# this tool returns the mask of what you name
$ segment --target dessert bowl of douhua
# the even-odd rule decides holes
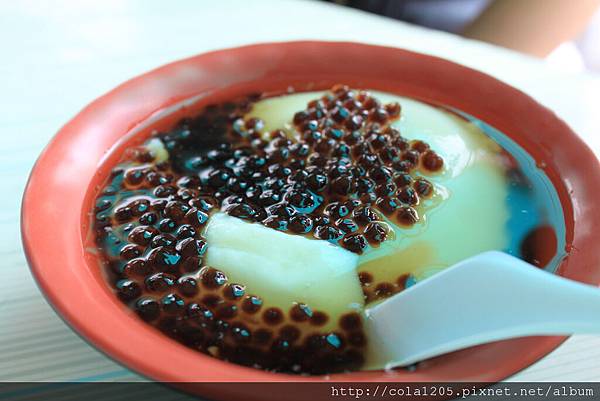
[[[523,93],[487,75],[444,60],[399,49],[354,43],[320,42],[293,42],[262,44],[211,52],[166,65],[129,81],[91,103],[61,129],[41,155],[31,175],[23,200],[22,227],[24,246],[34,276],[54,309],[76,332],[107,355],[149,378],[163,382],[288,381],[491,382],[501,380],[537,361],[561,343],[565,337],[527,337],[486,344],[426,360],[409,367],[386,369],[389,360],[372,350],[378,341],[365,330],[365,311],[461,261],[488,250],[504,251],[551,273],[594,285],[600,283],[600,254],[593,233],[600,220],[593,196],[600,174],[596,158],[572,130],[553,113]],[[195,390],[213,398],[276,399],[278,394],[243,394],[234,386],[213,391],[208,384]],[[483,310],[471,319],[494,319]],[[405,336],[421,336],[406,326]]]

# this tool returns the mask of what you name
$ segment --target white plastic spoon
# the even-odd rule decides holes
[[[367,310],[366,315],[367,326],[372,338],[379,338],[378,352],[383,352],[389,367],[404,366],[429,358],[472,346],[504,339],[536,335],[556,335],[600,333],[600,289],[563,278],[539,269],[519,259],[502,252],[490,251],[465,260]]]

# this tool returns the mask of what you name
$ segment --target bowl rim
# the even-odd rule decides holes
[[[207,379],[211,381],[411,381],[498,381],[528,366],[557,347],[567,337],[530,337],[489,344],[426,361],[422,372],[356,372],[328,376],[302,377],[270,373],[221,361],[193,351],[173,341],[124,311],[111,319],[103,303],[110,294],[107,286],[101,293],[93,283],[70,282],[70,276],[80,274],[83,267],[93,269],[83,247],[71,245],[82,243],[80,235],[85,228],[83,203],[75,210],[67,209],[66,215],[58,206],[58,202],[71,207],[89,194],[79,195],[83,188],[74,188],[83,181],[96,179],[70,170],[75,166],[87,171],[98,165],[98,160],[87,160],[75,151],[96,144],[103,128],[96,122],[110,110],[121,123],[128,118],[118,112],[124,106],[137,119],[129,122],[129,130],[162,107],[190,97],[191,93],[182,93],[180,97],[170,97],[159,105],[145,92],[145,88],[167,78],[190,71],[188,67],[224,66],[224,60],[244,60],[257,69],[255,82],[249,77],[234,90],[241,91],[261,79],[271,80],[281,79],[271,89],[281,85],[282,74],[298,85],[307,80],[293,68],[313,69],[313,82],[327,80],[315,67],[329,68],[324,63],[352,57],[384,57],[401,70],[422,68],[418,74],[442,74],[450,83],[433,76],[421,78],[433,85],[419,87],[423,82],[405,83],[402,95],[442,103],[452,100],[448,91],[461,90],[461,101],[452,102],[452,107],[474,101],[472,92],[501,96],[510,111],[521,109],[530,113],[522,131],[543,128],[550,139],[559,141],[566,136],[569,142],[562,140],[561,147],[531,148],[532,144],[519,143],[536,158],[547,161],[546,171],[555,184],[557,179],[564,185],[561,199],[566,217],[573,216],[571,226],[567,223],[569,255],[559,269],[560,274],[593,284],[600,282],[600,272],[592,270],[600,261],[600,251],[593,250],[589,228],[600,222],[600,213],[590,206],[593,184],[600,181],[600,170],[595,156],[574,132],[552,112],[522,92],[483,73],[440,58],[397,48],[350,42],[298,41],[257,44],[208,52],[167,64],[131,79],[92,102],[59,130],[37,160],[28,180],[22,201],[21,230],[24,250],[33,275],[46,298],[62,318],[80,335],[109,356],[148,377],[165,382],[183,382]],[[519,350],[518,358],[506,361],[492,370],[478,371],[474,367],[488,366],[483,359],[500,349]],[[494,99],[477,113],[457,107],[483,120],[503,132],[504,120],[493,117],[500,100]],[[458,375],[440,368],[439,359],[454,360],[479,352],[480,358],[470,358],[476,366],[462,368]],[[65,226],[60,238],[68,238],[65,243],[49,244],[58,222]],[[45,189],[57,185],[66,195],[77,194],[77,201]],[[292,61],[297,61],[298,54],[310,55],[310,60],[299,66],[289,66]],[[167,361],[191,370],[184,374],[168,367]],[[117,340],[109,334],[124,327],[130,328]],[[155,345],[160,356],[144,354],[150,345]],[[356,79],[340,73],[340,81]],[[271,60],[272,64],[266,67],[260,61]],[[315,56],[322,56],[324,61],[312,61]],[[570,168],[557,172],[562,164]],[[258,74],[273,74],[268,79]],[[559,155],[552,152],[558,149],[563,152]],[[225,73],[235,70],[233,65]],[[141,103],[132,105],[134,99]]]

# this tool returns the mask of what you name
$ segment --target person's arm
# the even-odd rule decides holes
[[[463,34],[467,37],[484,41],[539,57],[545,56],[562,43],[573,38],[582,31],[593,14],[600,4],[600,0],[495,0],[488,7],[473,23],[467,26]]]

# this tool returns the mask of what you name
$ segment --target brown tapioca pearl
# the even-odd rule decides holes
[[[391,283],[384,282],[379,284],[375,287],[374,293],[376,297],[381,298],[385,298],[391,296],[395,291],[394,285]]]
[[[198,303],[193,303],[188,305],[186,309],[186,316],[190,319],[199,324],[203,327],[205,327],[210,324],[214,320],[214,316],[213,312],[209,310],[206,306],[197,304]]]
[[[117,290],[117,294],[121,300],[126,301],[130,301],[137,298],[141,295],[141,289],[138,283],[132,280],[128,279],[124,279],[116,282],[115,286]]]
[[[340,123],[344,122],[345,121],[349,118],[350,118],[350,111],[346,108],[342,106],[336,106],[331,112],[331,117],[335,122]]]
[[[380,184],[389,182],[393,178],[393,174],[392,170],[387,167],[383,166],[377,166],[368,170],[367,174],[375,183]]]
[[[348,333],[346,336],[348,343],[352,346],[359,347],[363,347],[366,345],[367,341],[366,337],[362,331],[355,331]]]
[[[323,225],[327,225],[331,223],[331,221],[329,217],[325,215],[316,215],[318,216],[314,216],[313,219],[314,227],[322,226]]]
[[[366,248],[368,244],[366,238],[361,234],[350,234],[343,238],[342,243],[343,247],[355,253],[361,254]]]
[[[95,213],[98,213],[104,211],[108,209],[112,206],[112,202],[110,200],[104,199],[100,199],[96,204],[94,210]]]
[[[425,142],[420,140],[413,140],[415,141],[411,141],[410,144],[411,149],[415,150],[420,153],[422,153],[428,150],[429,149],[429,145]]]
[[[125,265],[123,269],[123,274],[128,277],[143,277],[153,272],[151,265],[147,264],[145,259],[140,258],[136,258],[128,261]]]
[[[415,168],[415,164],[407,160],[399,160],[401,161],[396,161],[392,163],[392,167],[398,172],[400,172],[407,173],[411,171]]]
[[[360,281],[362,286],[367,286],[373,282],[373,277],[370,273],[363,271],[358,273],[359,281]]]
[[[292,217],[289,221],[288,228],[292,231],[296,233],[303,234],[310,232],[313,228],[313,224],[312,219],[308,216],[303,214],[299,214]]]
[[[396,118],[400,116],[401,108],[400,104],[398,102],[395,102],[385,105],[385,109],[390,117],[392,118]]]
[[[308,120],[301,124],[301,130],[304,132],[308,131],[310,132],[316,132],[319,126],[319,122],[317,120],[311,119],[312,120]]]
[[[177,243],[177,239],[172,235],[168,234],[161,234],[152,238],[151,244],[151,248],[155,248],[169,246],[173,246]]]
[[[167,203],[163,212],[163,215],[176,221],[182,220],[186,214],[190,209],[190,207],[182,202],[175,201],[171,201]]]
[[[350,214],[350,210],[345,204],[337,202],[332,202],[325,207],[324,211],[327,215],[333,219],[338,219],[346,217]]]
[[[238,323],[232,326],[230,331],[234,340],[235,341],[239,343],[247,343],[251,341],[252,340],[252,336],[250,331],[245,325]]]
[[[262,315],[263,321],[267,324],[272,326],[280,324],[283,320],[284,315],[283,314],[280,309],[272,307],[265,310]]]
[[[120,251],[120,258],[124,260],[130,260],[138,257],[142,255],[144,248],[140,246],[132,244],[131,244],[124,246]]]
[[[295,112],[293,119],[294,124],[296,125],[300,125],[307,121],[310,117],[308,113],[304,111],[300,111],[296,113]]]
[[[390,182],[387,183],[378,185],[375,189],[374,192],[378,197],[387,197],[392,195],[397,191],[397,187],[394,183]]]
[[[308,165],[313,166],[324,167],[327,163],[327,158],[324,156],[318,153],[312,153],[307,159],[307,161]]]
[[[208,220],[209,219],[209,215],[203,211],[194,208],[187,212],[185,217],[185,221],[195,227],[200,227],[204,225]]]
[[[353,181],[351,177],[345,176],[341,176],[336,178],[331,182],[330,187],[330,191],[335,195],[341,196],[345,196],[349,194],[354,193],[356,189]]]
[[[298,158],[302,158],[307,156],[310,152],[310,148],[308,144],[303,142],[304,141],[300,141],[290,146],[290,150],[293,156]]]
[[[417,211],[411,207],[402,207],[398,210],[396,218],[399,224],[403,226],[409,227],[413,225],[419,221],[419,215]]]
[[[363,194],[371,191],[375,186],[375,182],[372,180],[368,178],[361,177],[356,180],[356,185],[357,191],[359,194]]]
[[[273,342],[270,348],[270,351],[275,354],[286,354],[290,351],[291,347],[291,346],[290,342],[284,339],[280,338],[276,338]]]
[[[288,230],[289,222],[288,218],[280,216],[269,216],[261,221],[262,224],[267,227],[280,231],[286,231]]]
[[[423,197],[430,197],[433,192],[433,186],[430,182],[425,179],[421,178],[419,178],[413,183],[413,187],[418,194],[419,195]]]
[[[140,185],[143,181],[145,176],[146,168],[130,168],[125,171],[124,178],[124,183],[129,186],[136,186]]]
[[[216,311],[215,314],[217,318],[229,320],[236,316],[238,312],[238,309],[236,305],[232,303],[222,303],[216,307]]]
[[[290,325],[287,325],[282,327],[279,331],[279,337],[291,343],[293,343],[300,338],[300,330],[294,326]]]
[[[300,322],[306,321],[312,317],[313,313],[312,309],[307,305],[303,303],[297,303],[290,309],[289,313],[290,317],[293,321]]]
[[[347,331],[358,330],[362,328],[362,320],[361,315],[355,312],[351,312],[342,316],[339,321],[341,328]]]
[[[367,206],[358,206],[352,213],[354,219],[357,223],[361,225],[365,225],[371,222],[379,219],[379,217],[375,211],[371,207]]]
[[[364,117],[358,114],[354,114],[350,118],[346,120],[345,125],[349,130],[358,130],[363,127],[364,123]]]
[[[158,224],[158,229],[164,233],[168,233],[172,232],[176,229],[177,225],[177,223],[173,220],[169,218],[166,218],[161,220]]]
[[[442,169],[444,162],[442,158],[438,154],[431,150],[427,150],[421,157],[421,163],[424,168],[429,171],[434,172],[440,171]]]
[[[345,342],[344,337],[342,334],[338,333],[330,333],[323,337],[325,337],[325,343],[327,348],[336,350],[343,349],[345,346]]]
[[[197,272],[202,266],[202,261],[201,257],[195,256],[191,256],[193,257],[184,257],[182,262],[180,263],[180,267],[182,271],[182,272],[189,273]]]
[[[325,336],[324,336],[320,334],[313,334],[308,336],[307,336],[304,342],[305,347],[310,351],[314,352],[322,350],[325,346]]]
[[[146,181],[150,184],[154,186],[159,185],[163,185],[168,183],[171,182],[173,177],[171,175],[167,175],[163,174],[153,171],[152,171],[146,174]]]
[[[195,278],[191,276],[181,276],[177,281],[177,286],[179,291],[183,296],[190,297],[197,295],[199,291],[197,282]]]
[[[176,281],[176,277],[170,274],[159,272],[161,273],[156,273],[150,276],[145,279],[145,286],[148,291],[155,292],[163,292],[167,290],[174,285]]]
[[[336,227],[329,225],[322,225],[315,228],[314,233],[314,237],[318,239],[329,241],[334,243],[338,241],[344,236],[344,232]]]
[[[241,307],[244,312],[248,314],[253,314],[259,311],[263,304],[262,299],[256,296],[246,296],[242,302],[242,306]]]
[[[223,290],[223,294],[226,299],[235,300],[239,299],[245,295],[245,286],[238,284],[228,284]]]
[[[150,212],[143,214],[138,220],[140,224],[145,225],[151,225],[155,224],[158,220],[158,218],[157,214],[152,212]]]
[[[154,236],[158,235],[158,230],[153,227],[149,226],[139,226],[130,231],[128,238],[129,242],[143,246],[147,246],[151,241]]]
[[[133,215],[130,208],[126,207],[119,207],[121,208],[117,208],[114,212],[114,216],[117,221],[121,223],[129,221],[133,218]]]
[[[375,109],[370,111],[369,116],[370,120],[373,121],[378,122],[383,124],[387,122],[389,118],[389,114],[387,112],[384,108],[377,108]]]
[[[335,225],[340,229],[346,233],[352,233],[357,231],[359,227],[358,226],[351,218],[344,218],[336,220]]]
[[[347,132],[342,138],[345,144],[352,147],[356,145],[361,142],[362,142],[362,136],[361,132],[357,131],[353,131],[351,132]]]
[[[201,302],[207,307],[211,309],[215,309],[224,302],[222,298],[218,295],[214,294],[209,294],[202,297]]]
[[[170,313],[177,313],[183,311],[185,307],[185,302],[178,294],[170,293],[161,298],[161,307],[165,312]]]
[[[366,152],[364,153],[360,153],[362,154],[355,156],[358,158],[357,159],[356,163],[360,166],[364,167],[365,169],[369,169],[380,164],[381,163],[379,158],[377,155],[370,153]]]
[[[367,225],[364,231],[364,234],[367,239],[372,245],[376,245],[386,240],[392,231],[386,223],[382,222],[372,222]]]
[[[258,131],[263,129],[264,125],[264,123],[261,119],[257,118],[251,118],[245,121],[245,128],[249,130],[253,129]]]
[[[116,194],[117,190],[117,188],[111,185],[109,185],[102,190],[101,195],[111,196],[112,195]]]
[[[223,285],[227,282],[227,276],[221,271],[215,269],[211,267],[204,267],[201,272],[201,280],[204,286],[208,288],[218,288]]]
[[[159,269],[163,269],[171,271],[175,271],[178,265],[181,260],[181,255],[177,253],[175,249],[172,247],[161,246],[154,249],[149,253],[147,258],[148,262],[155,266]]]
[[[282,203],[270,206],[266,209],[267,213],[272,216],[278,216],[286,218],[290,218],[296,214],[296,210],[285,202],[283,203]]]
[[[196,235],[196,231],[193,226],[192,226],[188,224],[183,224],[177,229],[175,234],[177,239],[181,240],[194,237]]]
[[[198,176],[194,175],[187,175],[178,179],[177,184],[177,186],[182,188],[189,189],[196,188],[200,186],[201,182],[200,178]]]
[[[198,240],[194,238],[186,238],[177,243],[175,246],[176,251],[184,257],[200,256],[204,255],[207,249],[207,244],[205,240]]]
[[[332,139],[323,138],[319,140],[318,140],[315,145],[315,151],[320,153],[322,155],[326,155],[332,150],[336,143],[336,141]]]
[[[281,197],[280,193],[276,192],[277,190],[268,189],[268,190],[263,191],[260,195],[257,202],[262,206],[264,207],[272,205],[281,201]]]
[[[397,278],[397,284],[401,290],[406,288],[406,284],[409,277],[409,275],[407,274],[403,274]]]
[[[318,326],[322,326],[326,324],[329,319],[327,315],[323,312],[319,311],[314,311],[310,319],[310,321],[311,325]]]
[[[165,207],[168,202],[166,199],[158,199],[151,201],[150,205],[152,210],[162,213]]]
[[[379,197],[375,203],[378,209],[382,211],[386,215],[388,216],[392,214],[397,210],[400,205],[397,199],[393,197]]]
[[[316,203],[315,199],[311,193],[307,191],[293,190],[288,192],[284,197],[288,204],[301,213],[308,212],[312,211],[315,207]]]
[[[396,173],[393,179],[398,188],[403,188],[408,186],[412,184],[413,180],[410,174],[404,173]]]
[[[372,151],[370,145],[366,142],[361,140],[359,142],[352,146],[351,150],[351,154],[354,158],[358,158],[363,155],[368,154],[373,154],[371,153]],[[367,167],[368,166],[365,166],[359,162],[359,166],[360,165]]]
[[[177,190],[174,186],[170,185],[160,185],[153,189],[153,195],[159,198],[168,198],[168,197],[176,194]]]
[[[417,151],[413,150],[408,150],[404,152],[403,151],[401,158],[401,159],[405,161],[409,161],[411,164],[416,165],[418,164],[420,155]]]
[[[267,329],[259,329],[253,332],[253,340],[256,344],[260,345],[264,345],[268,344],[273,336],[273,332]]]
[[[418,205],[420,201],[419,197],[416,191],[411,187],[406,187],[401,189],[397,192],[397,196],[400,201],[405,204],[412,206]]]
[[[140,298],[135,305],[135,309],[137,313],[143,320],[147,321],[151,321],[155,320],[159,317],[160,313],[160,308],[159,303],[155,300],[151,298]]]

